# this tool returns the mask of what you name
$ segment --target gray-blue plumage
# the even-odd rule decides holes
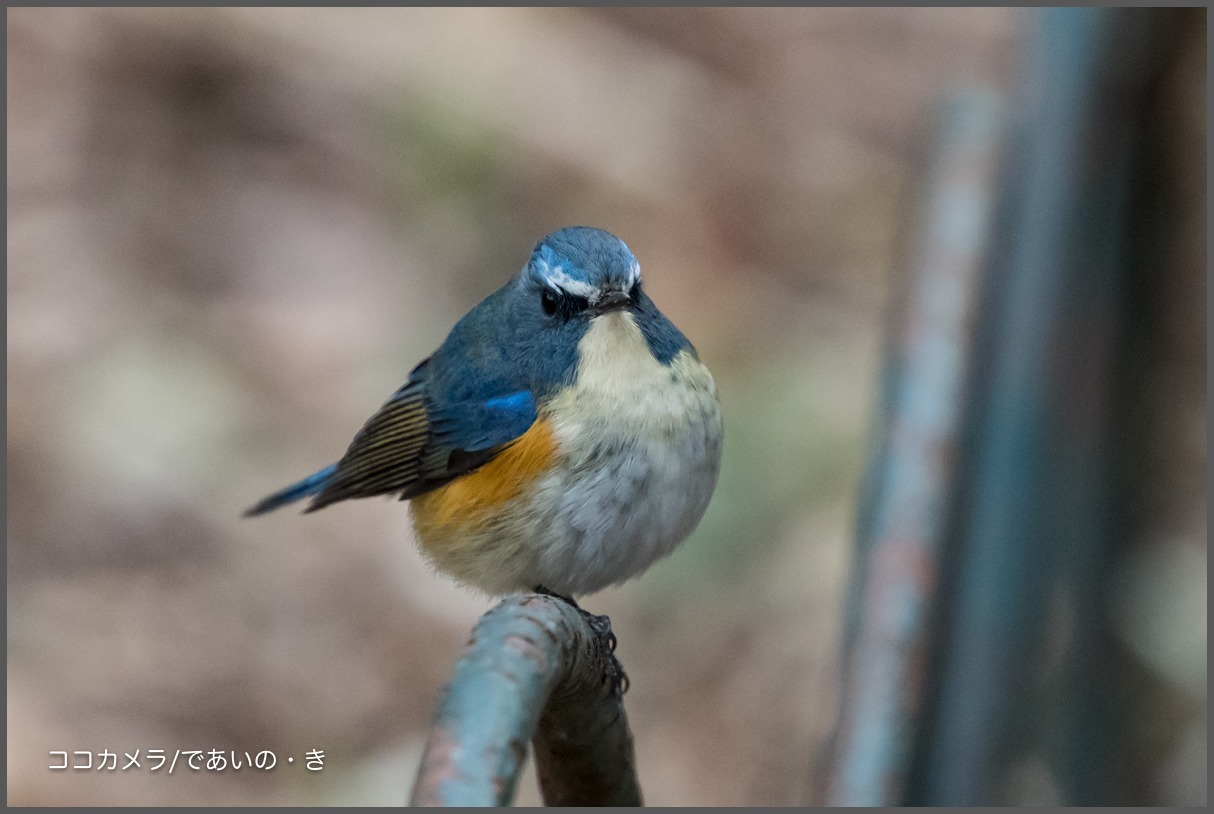
[[[601,291],[612,289],[627,291],[639,276],[639,264],[624,242],[607,232],[593,227],[569,227],[548,235],[536,244],[524,272],[544,282],[552,281],[544,271],[560,268],[568,279],[585,284]]]
[[[698,524],[713,491],[720,465],[722,423],[715,382],[691,346],[642,290],[639,265],[623,242],[601,230],[578,227],[555,232],[538,243],[522,270],[457,322],[439,349],[410,372],[407,382],[364,424],[339,462],[263,500],[248,513],[257,514],[311,495],[308,512],[348,498],[390,494],[409,500],[417,542],[435,567],[490,594],[543,587],[570,597],[629,580],[672,551]]]
[[[309,511],[348,498],[390,493],[412,498],[482,465],[532,426],[544,401],[576,381],[579,344],[594,316],[604,308],[628,308],[654,357],[665,366],[691,344],[642,291],[639,265],[628,247],[613,235],[593,227],[570,227],[550,234],[536,244],[527,263],[512,279],[477,305],[455,325],[440,347],[410,373],[409,381],[390,398],[356,436],[341,461],[263,500],[248,513],[258,514],[305,497],[313,497]]]

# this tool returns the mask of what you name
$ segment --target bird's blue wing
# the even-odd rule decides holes
[[[394,394],[365,424],[307,510],[312,511],[339,500],[385,494],[400,494],[403,499],[419,495],[488,462],[507,445],[527,431],[537,418],[535,398],[530,391],[500,387],[504,392],[482,392],[456,400],[443,397],[442,388],[431,387],[427,359],[411,373],[409,382]]]

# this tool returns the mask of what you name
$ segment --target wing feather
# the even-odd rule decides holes
[[[368,421],[355,437],[337,466],[335,474],[325,487],[314,499],[308,510],[313,511],[340,500],[401,492],[415,484],[419,477],[420,454],[431,436],[424,399],[424,385],[418,381],[399,391]]]
[[[488,462],[529,428],[536,418],[536,403],[528,390],[503,393],[471,401],[446,402],[429,386],[426,361],[413,370],[409,382],[394,394],[361,428],[322,490],[312,499],[308,512],[345,499],[397,493],[405,500],[437,487]]]

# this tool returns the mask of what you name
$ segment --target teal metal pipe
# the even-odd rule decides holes
[[[1112,732],[1103,580],[1120,531],[1112,485],[1117,432],[1112,411],[1126,321],[1124,284],[1132,269],[1127,248],[1145,212],[1132,195],[1142,146],[1137,141],[1167,38],[1160,10],[1064,8],[1027,13],[1023,93],[1006,107],[1006,125],[976,101],[955,102],[943,120],[902,280],[905,290],[894,317],[882,385],[882,402],[858,517],[856,551],[846,617],[842,704],[827,772],[825,801],[835,805],[988,805],[1022,803],[1108,804],[1117,799],[1117,749]]]
[[[1062,8],[1037,10],[1029,17],[1024,102],[1003,180],[1006,197],[1000,210],[976,356],[961,483],[938,619],[942,635],[928,675],[932,692],[921,728],[907,805],[1112,804],[1116,785],[1107,698],[1099,655],[1100,576],[1116,537],[1110,463],[1112,391],[1118,365],[1115,336],[1122,329],[1121,294],[1128,267],[1124,239],[1136,225],[1127,197],[1146,80],[1155,69],[1159,11],[1145,9]]]
[[[530,741],[534,740],[541,794],[548,805],[640,806],[642,796],[636,779],[632,738],[622,703],[607,678],[611,654],[603,640],[594,634],[578,611],[559,599],[542,595],[518,594],[509,596],[480,619],[444,693],[428,736],[410,805],[455,806],[506,806],[512,802]]]
[[[964,404],[967,368],[972,356],[974,323],[989,244],[1003,129],[1000,98],[992,91],[976,88],[954,92],[942,107],[908,239],[886,353],[880,409],[875,423],[872,459],[865,475],[849,599],[841,706],[827,777],[827,805],[892,806],[902,801],[916,725],[923,705],[924,670],[931,643],[933,610],[950,499],[957,489],[956,454]]]

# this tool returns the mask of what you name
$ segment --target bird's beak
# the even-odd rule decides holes
[[[621,309],[629,305],[632,301],[626,292],[618,291],[609,291],[602,295],[598,301],[594,303],[590,310],[596,315],[604,313],[609,311]]]

